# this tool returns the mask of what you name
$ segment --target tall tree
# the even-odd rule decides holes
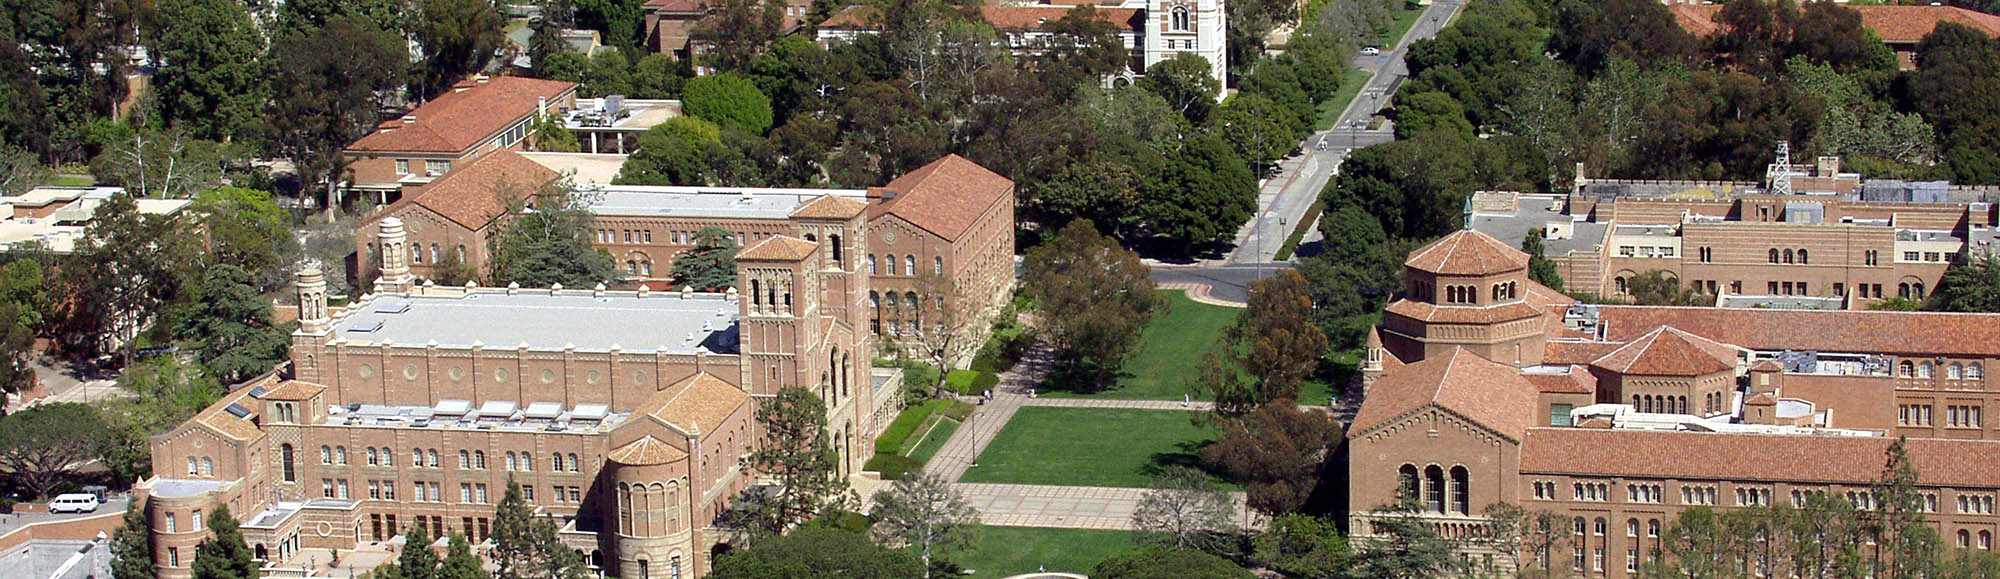
[[[1371,542],[1357,553],[1352,571],[1360,576],[1389,579],[1413,579],[1427,577],[1454,576],[1469,569],[1467,562],[1458,556],[1455,542],[1438,534],[1435,528],[1417,512],[1395,508],[1374,510],[1370,526],[1380,538]]]
[[[502,579],[584,579],[589,576],[588,568],[581,554],[563,544],[559,538],[557,521],[550,515],[536,517],[522,496],[519,483],[510,478],[506,492],[496,508],[491,539],[494,544],[492,558],[498,569],[493,576]]]
[[[192,566],[192,576],[196,579],[255,579],[261,576],[259,564],[254,560],[252,551],[243,539],[238,522],[225,504],[217,504],[208,516],[206,521],[210,536],[197,546]]]
[[[1188,467],[1176,465],[1165,468],[1156,476],[1137,505],[1132,517],[1133,526],[1156,542],[1175,549],[1211,550],[1226,542],[1228,534],[1234,532],[1237,515],[1236,508],[1229,495],[1205,473]]]
[[[1246,306],[1225,332],[1224,338],[1236,354],[1237,364],[1259,381],[1258,404],[1281,399],[1296,399],[1300,385],[1316,371],[1328,345],[1323,332],[1312,323],[1313,305],[1308,281],[1295,270],[1280,270],[1277,276],[1251,281]]]
[[[859,579],[904,579],[920,576],[922,565],[916,556],[905,550],[883,548],[875,544],[863,535],[835,528],[808,525],[786,535],[770,537],[753,544],[750,548],[725,555],[716,562],[710,577],[714,579],[816,579],[832,576]]]
[[[140,501],[129,501],[121,525],[112,535],[111,552],[113,558],[110,571],[113,579],[158,579],[154,563],[150,517]]]
[[[557,283],[574,288],[590,287],[594,284],[616,282],[621,278],[610,254],[591,245],[593,215],[588,197],[561,185],[550,185],[510,204],[504,224],[490,242],[492,249],[491,275],[496,283],[519,283],[525,287],[549,287]]]
[[[782,31],[786,3],[776,0],[720,0],[710,5],[711,13],[701,21],[692,34],[692,38],[713,48],[700,54],[703,64],[725,72],[747,71],[750,66]]]
[[[326,18],[324,24],[275,37],[268,58],[272,98],[265,110],[274,152],[294,162],[302,182],[324,191],[326,208],[338,207],[337,185],[345,163],[339,151],[374,128],[380,106],[402,86],[409,65],[408,50],[395,28],[385,28],[367,17],[337,15]],[[283,6],[289,8],[306,2],[288,1]]]
[[[743,466],[774,480],[776,489],[757,487],[746,489],[738,498],[739,511],[735,524],[756,535],[773,535],[782,533],[793,525],[811,518],[845,499],[849,491],[846,480],[839,475],[838,460],[827,434],[826,404],[806,388],[788,387],[779,391],[776,397],[759,406],[755,415],[766,442],[743,459]]]
[[[620,184],[651,185],[707,185],[709,169],[706,157],[708,149],[720,143],[721,129],[714,123],[694,117],[675,117],[649,129],[638,138],[638,148],[622,166],[614,182]]]
[[[1252,561],[1259,565],[1292,577],[1324,578],[1337,577],[1351,564],[1352,550],[1346,537],[1342,536],[1337,525],[1329,519],[1301,514],[1291,514],[1273,518],[1266,530],[1252,538]]]
[[[2000,41],[1972,28],[1953,23],[1940,23],[1918,46],[1918,71],[1909,88],[1918,109],[1937,130],[1943,161],[1956,183],[2000,183],[2000,128]]]
[[[773,122],[772,102],[749,79],[733,74],[723,73],[699,77],[686,83],[683,90],[683,110],[687,115],[712,122],[723,128],[732,128],[759,135],[769,130]]]
[[[123,186],[132,195],[151,198],[188,198],[219,183],[224,162],[230,157],[222,144],[198,138],[188,131],[173,129],[158,131],[143,127],[107,145],[103,152],[91,161],[90,170],[100,183]]]
[[[1113,386],[1126,356],[1153,313],[1163,302],[1148,275],[1148,268],[1131,252],[1098,232],[1088,219],[1079,219],[1064,227],[1054,239],[1030,251],[1024,261],[1023,284],[1034,297],[1046,323],[1044,334],[1056,352],[1058,373],[1074,387],[1092,392]]]
[[[1300,409],[1288,398],[1280,398],[1245,416],[1220,420],[1221,440],[1201,451],[1204,460],[1221,468],[1247,489],[1248,507],[1272,518],[1297,512],[1305,507],[1313,492],[1318,489],[1328,453],[1339,437],[1339,426],[1322,411]]]
[[[450,538],[447,556],[441,563],[438,572],[438,579],[487,579],[491,575],[484,570],[482,561],[471,551],[470,542],[464,535],[453,534]]]
[[[299,260],[301,249],[297,237],[291,230],[291,215],[275,203],[269,192],[235,187],[225,187],[198,193],[189,208],[194,212],[207,235],[213,262],[241,267],[259,291],[273,291],[283,285],[289,266]]]
[[[32,328],[41,315],[26,304],[8,301],[0,303],[0,410],[5,408],[11,396],[25,390],[31,390],[38,381],[31,362],[38,354],[33,347],[36,333]]]
[[[423,50],[423,67],[412,86],[417,96],[424,99],[432,98],[448,90],[452,84],[485,68],[505,39],[502,30],[505,20],[496,5],[486,0],[418,0],[409,30]]]
[[[163,18],[157,46],[163,66],[156,81],[161,111],[166,121],[186,130],[195,138],[219,141],[249,136],[254,143],[260,131],[258,114],[267,98],[264,71],[259,60],[265,45],[245,5],[233,0],[162,0],[159,9],[172,18]]]
[[[700,291],[715,291],[734,286],[736,282],[736,265],[735,256],[738,250],[734,235],[720,227],[708,226],[694,232],[695,246],[675,257],[672,267],[673,283],[677,286],[691,286]]]
[[[287,356],[290,344],[288,333],[273,322],[271,304],[250,283],[249,275],[239,267],[225,263],[210,267],[198,288],[199,298],[194,300],[189,314],[183,317],[176,335],[193,343],[200,359],[224,384],[234,384],[270,370]]]
[[[41,185],[49,175],[50,171],[31,150],[0,143],[0,195],[15,196]]]
[[[64,291],[75,298],[64,302],[64,311],[58,314],[57,338],[78,352],[94,355],[119,346],[129,362],[135,348],[139,330],[179,299],[194,280],[194,263],[186,257],[200,254],[198,241],[178,216],[140,214],[132,198],[120,193],[100,204],[70,259],[64,261],[60,273]]]
[[[1948,267],[1932,297],[1932,303],[1939,310],[1962,312],[2000,312],[2000,260],[1975,255],[1968,260]]]
[[[379,568],[375,574],[383,579],[438,579],[439,560],[432,546],[434,542],[428,532],[425,525],[411,525],[403,536],[405,540],[401,552],[395,560]]]
[[[1918,473],[1907,452],[1906,439],[1900,437],[1886,449],[1884,469],[1872,490],[1874,504],[1869,529],[1878,546],[1874,571],[1875,576],[1906,578],[1923,577],[1931,572],[1940,550],[1938,532],[1927,524],[1923,513],[1925,497],[1917,488]]]
[[[0,417],[0,465],[11,479],[37,498],[47,496],[51,490],[74,474],[76,469],[95,456],[102,433],[100,416],[96,410],[88,406],[72,403],[55,403],[42,405]]]
[[[1564,282],[1554,261],[1547,257],[1544,242],[1545,230],[1541,228],[1534,228],[1527,233],[1522,242],[1522,251],[1530,256],[1529,271],[1530,279],[1558,292],[1563,291]]]
[[[964,498],[949,481],[928,473],[919,473],[895,482],[890,488],[878,492],[874,498],[875,509],[869,514],[876,521],[872,529],[878,539],[891,546],[900,545],[917,550],[924,565],[926,579],[931,577],[934,553],[940,550],[957,549],[969,546],[979,522],[979,512],[967,505]]]
[[[1211,63],[1205,58],[1190,52],[1181,52],[1148,68],[1145,76],[1141,78],[1140,86],[1164,98],[1173,109],[1181,113],[1189,123],[1197,125],[1203,124],[1221,92],[1221,83],[1213,77]]]
[[[1190,255],[1200,245],[1221,241],[1234,234],[1257,210],[1257,186],[1253,176],[1244,162],[1222,138],[1211,135],[1199,135],[1189,139],[1177,150],[1169,152],[1164,166],[1148,176],[1138,213],[1146,228],[1166,243],[1169,249]]]
[[[914,285],[919,300],[914,312],[918,325],[914,337],[923,350],[921,354],[939,370],[936,383],[932,385],[934,392],[943,395],[946,376],[954,362],[970,354],[979,347],[975,333],[981,320],[978,309],[986,305],[977,302],[966,292],[961,290],[955,281],[939,273],[926,273],[918,276]]]

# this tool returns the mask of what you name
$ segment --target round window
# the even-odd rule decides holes
[[[647,385],[647,376],[645,372],[641,371],[633,371],[632,378],[634,384],[641,385]]]
[[[499,367],[494,369],[494,377],[496,382],[505,382],[509,380],[509,371],[504,367]]]
[[[374,376],[374,369],[370,364],[362,363],[357,369],[357,373],[363,378],[368,378]]]
[[[419,368],[414,364],[406,364],[402,372],[405,378],[411,380],[415,380],[419,374]]]
[[[462,368],[458,366],[452,366],[448,368],[447,373],[448,377],[453,381],[459,381],[463,379],[465,374]]]
[[[587,371],[586,378],[586,383],[594,385],[601,383],[601,376],[599,372],[595,370]]]
[[[555,381],[556,375],[553,370],[545,369],[540,373],[540,381],[545,384],[553,383]]]

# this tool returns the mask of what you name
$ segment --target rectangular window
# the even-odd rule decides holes
[[[177,516],[172,513],[167,513],[165,518],[166,526],[166,532],[171,533],[178,532],[177,525]],[[1962,499],[1960,504],[1963,504]]]
[[[1801,281],[1796,283],[1797,295],[1810,295],[1810,292],[1808,282]]]
[[[349,498],[349,483],[348,479],[339,479],[337,482],[338,498],[343,499]]]
[[[1660,255],[1663,257],[1675,257],[1676,249],[1673,247],[1670,246],[1666,247],[1660,247]]]
[[[1571,413],[1574,407],[1569,404],[1552,404],[1550,412],[1549,425],[1565,427],[1572,425],[1572,420]]]
[[[436,176],[444,174],[450,170],[450,161],[442,160],[425,160],[426,171],[429,176]]]
[[[1924,257],[1924,261],[1929,262],[1936,262],[1941,261],[1940,253],[1936,252],[1925,252]]]
[[[477,484],[475,487],[477,502],[481,504],[484,504],[488,502],[488,488],[486,484]]]
[[[168,555],[169,567],[176,567],[180,566],[177,547],[167,547]]]
[[[531,485],[522,485],[521,488],[524,501],[531,504],[535,501],[534,494],[534,487]]]
[[[409,161],[406,159],[395,159],[395,170],[397,175],[400,176],[409,174]]]
[[[460,503],[468,503],[472,502],[472,485],[469,483],[461,483]]]
[[[568,488],[568,495],[569,501],[573,503],[580,502],[580,487],[572,486]]]
[[[1768,293],[1772,295],[1779,295],[1779,282],[1773,281],[1768,282]]]
[[[1844,283],[1838,282],[1833,283],[1833,295],[1837,297],[1842,297],[1846,296]]]
[[[191,522],[194,529],[199,530],[204,529],[204,524],[201,510],[192,510]]]
[[[1625,257],[1631,257],[1635,255],[1636,248],[1632,246],[1620,246],[1619,250],[1619,255]]]
[[[1908,252],[1904,252],[1904,261],[1913,262],[1918,261],[1919,253],[1914,251],[1910,251]]]

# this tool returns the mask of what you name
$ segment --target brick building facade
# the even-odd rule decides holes
[[[872,391],[864,301],[872,278],[861,270],[868,248],[866,204],[825,194],[792,208],[780,231],[756,241],[738,255],[738,282],[726,294],[637,290],[444,287],[418,283],[408,263],[414,245],[402,220],[387,216],[376,227],[383,267],[373,293],[338,311],[329,308],[320,271],[300,273],[300,310],[289,371],[240,388],[151,444],[156,474],[136,487],[153,521],[158,569],[163,577],[187,577],[195,546],[206,534],[199,518],[224,503],[242,520],[245,537],[259,557],[274,564],[293,560],[302,548],[350,549],[358,542],[389,541],[412,526],[484,540],[491,531],[493,511],[512,479],[535,510],[562,521],[561,539],[606,574],[623,577],[701,577],[710,569],[711,554],[730,538],[713,524],[731,497],[757,482],[739,463],[756,442],[755,406],[786,387],[807,387],[828,404],[828,431],[843,476],[859,471],[895,395]]]
[[[1583,305],[1526,279],[1526,256],[1479,231],[1460,231],[1414,252],[1405,267],[1412,284],[1394,299],[1370,340],[1363,370],[1365,398],[1346,436],[1351,532],[1362,540],[1373,534],[1374,507],[1409,503],[1447,537],[1484,533],[1483,508],[1502,501],[1571,520],[1561,553],[1526,554],[1528,565],[1600,576],[1633,576],[1640,566],[1661,556],[1661,533],[1683,509],[1803,503],[1808,494],[1826,493],[1872,509],[1871,485],[1880,475],[1885,451],[1897,436],[1906,436],[1929,520],[1949,545],[1990,550],[2000,522],[1990,505],[2000,490],[2000,432],[1982,409],[2000,401],[2000,387],[1984,371],[2000,358],[2000,315]]]
[[[354,142],[340,153],[348,168],[346,190],[373,194],[384,204],[415,192],[459,167],[497,150],[525,150],[532,133],[532,124],[543,115],[558,114],[575,106],[576,84],[568,82],[509,76],[491,77],[480,75],[456,83],[451,90],[396,119],[381,123],[374,132]]]

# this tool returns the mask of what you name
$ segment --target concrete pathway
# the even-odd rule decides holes
[[[969,505],[980,511],[982,523],[986,525],[1115,530],[1133,530],[1133,513],[1149,489],[1141,488],[973,483],[959,483],[955,486],[965,495]],[[1238,525],[1250,526],[1246,494],[1240,491],[1229,493],[1239,515]]]
[[[1246,307],[1247,303],[1216,298],[1211,295],[1211,285],[1206,283],[1192,282],[1170,282],[1166,283],[1157,283],[1156,288],[1166,290],[1182,290],[1189,299],[1198,303],[1225,307],[1238,308]]]

